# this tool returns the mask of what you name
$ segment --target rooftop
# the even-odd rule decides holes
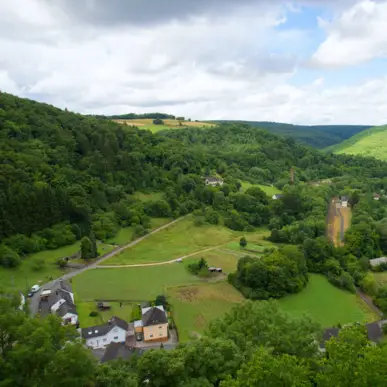
[[[143,326],[149,326],[168,323],[168,320],[165,312],[163,307],[162,306],[159,306],[150,308],[145,312],[143,312],[142,318]]]
[[[368,262],[370,262],[371,266],[377,266],[383,263],[387,263],[387,257],[381,257],[379,258],[372,259]]]
[[[112,329],[117,326],[126,331],[127,331],[129,326],[127,322],[115,316],[113,316],[107,323],[99,325],[86,328],[82,328],[81,332],[81,336],[84,338],[90,338],[102,336],[106,335]]]

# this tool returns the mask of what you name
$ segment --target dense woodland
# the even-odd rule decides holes
[[[139,357],[135,355],[128,360],[120,360],[99,365],[91,353],[76,338],[76,332],[70,327],[62,326],[58,318],[50,316],[45,319],[31,318],[23,311],[18,309],[18,298],[0,297],[0,387],[72,387],[77,386],[100,387],[134,387],[146,385],[150,387],[230,387],[281,386],[285,387],[314,386],[323,387],[384,386],[387,375],[387,345],[373,346],[368,340],[363,326],[343,328],[338,339],[334,338],[325,344],[326,352],[321,354],[318,347],[321,340],[321,328],[307,317],[295,319],[279,310],[274,302],[246,302],[235,307],[221,319],[212,322],[202,337],[169,351],[162,349],[147,351]]]

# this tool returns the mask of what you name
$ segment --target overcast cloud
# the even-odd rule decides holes
[[[387,123],[387,62],[383,62],[387,52],[387,1],[332,1],[206,0],[117,0],[113,1],[81,0],[0,0],[0,90],[9,92],[84,113],[117,114],[122,113],[160,111],[200,119],[235,119],[280,121],[306,124],[329,123],[353,123],[380,124]],[[367,72],[367,66],[376,60],[381,61],[378,73]],[[296,16],[309,23],[307,28],[299,28]],[[336,77],[339,71],[348,71],[349,77]]]

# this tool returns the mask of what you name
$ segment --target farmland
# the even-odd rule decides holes
[[[236,232],[222,226],[204,225],[199,227],[194,225],[192,215],[180,221],[160,232],[151,236],[142,242],[128,249],[106,261],[104,264],[109,265],[125,265],[132,264],[161,262],[170,260],[196,252],[208,248],[219,246],[236,239],[245,234],[242,232]],[[267,233],[261,230],[260,232],[248,234],[250,238],[261,238]]]
[[[183,129],[191,127],[208,128],[214,126],[214,124],[198,121],[199,122],[191,121],[182,121],[180,126],[179,121],[171,119],[163,119],[164,124],[156,125],[153,123],[153,119],[120,119],[116,120],[112,120],[118,123],[125,125],[138,127],[140,129],[144,129],[152,131],[154,133],[164,130],[175,129]]]
[[[334,200],[332,200],[329,206],[328,216],[327,221],[327,237],[337,246],[343,246],[344,235],[346,231],[350,226],[351,222],[351,211],[349,207],[342,207],[340,203],[339,203]]]
[[[324,327],[328,327],[336,325],[339,323],[343,324],[348,323],[372,321],[378,318],[368,307],[362,300],[355,295],[339,289],[331,284],[323,276],[311,274],[309,277],[309,282],[306,288],[299,294],[288,296],[278,301],[281,307],[286,311],[296,316],[307,314],[317,321]]]
[[[217,283],[211,283],[189,286],[176,287],[168,289],[168,296],[170,301],[173,306],[173,314],[175,322],[179,330],[179,339],[183,342],[188,341],[191,336],[202,332],[211,320],[221,316],[228,311],[235,304],[243,301],[243,296],[234,288],[226,282],[221,282]]]

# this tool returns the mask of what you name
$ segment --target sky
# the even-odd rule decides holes
[[[225,119],[284,122],[296,124],[355,124],[378,125],[387,124],[387,0],[306,0],[292,1],[268,0],[0,0],[0,90],[81,113],[104,114],[163,112],[200,120]]]

